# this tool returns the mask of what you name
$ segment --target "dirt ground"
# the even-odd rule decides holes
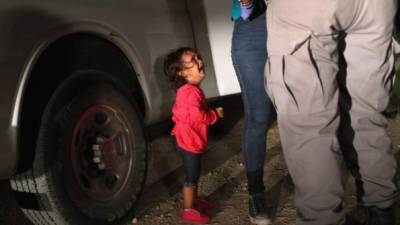
[[[203,166],[207,168],[212,158],[213,152],[221,151],[225,148],[231,148],[234,153],[225,161],[212,170],[204,172],[201,178],[199,186],[199,194],[217,205],[211,213],[212,217],[211,224],[218,225],[241,225],[250,224],[248,217],[248,196],[246,190],[247,187],[242,156],[240,150],[240,130],[244,121],[240,120],[226,137],[210,147],[208,155],[205,156]],[[267,189],[266,194],[269,214],[271,215],[273,221],[273,225],[290,225],[295,224],[295,218],[296,214],[293,202],[294,198],[294,189],[292,181],[288,173],[283,157],[277,127],[275,123],[268,132],[267,155],[267,160],[265,168],[265,178]],[[144,207],[137,213],[137,218],[133,220],[133,224],[146,225],[165,225],[186,224],[180,221],[179,216],[181,209],[181,195],[179,191],[179,184],[173,184],[164,191],[150,197],[146,197]],[[361,220],[365,219],[363,210],[356,208],[356,201],[354,180],[345,169],[343,179],[346,190],[345,207],[347,212],[351,212],[353,216]],[[395,118],[390,120],[390,126],[388,130],[393,141],[393,149],[399,162],[400,138],[400,115]]]
[[[240,131],[243,125],[243,117],[241,112],[236,112],[232,118],[228,118],[231,123],[211,129],[213,139],[203,160],[203,165],[199,188],[199,194],[214,203],[215,207],[212,211],[212,225],[245,225],[250,224],[248,217],[248,202],[247,187],[242,156],[240,148]],[[136,224],[141,225],[176,225],[185,224],[180,221],[179,216],[182,207],[180,190],[184,176],[182,168],[178,155],[174,151],[169,135],[164,135],[151,142],[149,154],[149,172],[147,182],[136,217],[126,225]],[[268,190],[266,194],[268,211],[272,218],[274,225],[295,225],[294,189],[292,181],[289,175],[283,157],[277,127],[275,123],[268,132],[267,155],[264,178]],[[5,181],[0,181],[0,225],[33,225],[24,218],[10,195]],[[350,174],[346,173],[343,178],[346,189],[346,196],[345,203],[346,211],[352,211],[355,216],[362,217],[362,212],[352,210],[356,207],[354,182]],[[393,148],[399,162],[400,138],[400,115],[390,120],[389,132],[393,141]],[[233,104],[236,108],[241,106]]]

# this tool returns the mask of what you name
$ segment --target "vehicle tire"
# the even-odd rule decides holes
[[[30,170],[11,179],[11,185],[21,203],[21,208],[34,224],[57,225],[99,225],[122,224],[132,217],[145,180],[147,147],[141,117],[132,97],[117,81],[110,79],[110,75],[95,71],[85,71],[70,77],[59,86],[51,98],[42,117],[33,165]]]

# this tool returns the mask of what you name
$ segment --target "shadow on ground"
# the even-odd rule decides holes
[[[0,224],[5,225],[32,225],[28,219],[27,219],[19,208],[13,196],[8,180],[2,180],[0,183]]]

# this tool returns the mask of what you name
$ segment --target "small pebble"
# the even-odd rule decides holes
[[[137,224],[138,223],[138,219],[137,218],[133,218],[132,220],[132,224]]]

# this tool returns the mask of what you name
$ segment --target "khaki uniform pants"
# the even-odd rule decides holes
[[[285,159],[294,182],[296,195],[295,202],[298,212],[297,225],[323,225],[344,223],[344,214],[342,208],[344,191],[341,180],[341,170],[344,157],[348,161],[359,185],[359,204],[384,208],[392,205],[397,193],[397,187],[394,180],[397,165],[391,150],[391,142],[386,131],[388,122],[381,112],[387,107],[394,73],[393,45],[392,40],[393,22],[398,0],[269,0],[267,14],[268,42],[267,40],[268,58],[265,70],[266,89],[277,110],[279,128]]]

